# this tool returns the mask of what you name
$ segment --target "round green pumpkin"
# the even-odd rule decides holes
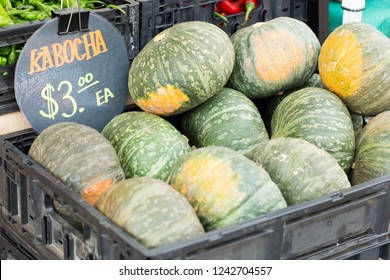
[[[130,68],[128,84],[131,97],[138,106],[145,111],[164,116],[174,115],[188,110],[202,103],[215,94],[225,85],[232,71],[234,62],[234,50],[231,42],[226,33],[216,26],[206,22],[192,21],[177,24],[170,28],[165,30],[152,39],[140,52],[134,60]]]
[[[324,43],[320,53],[318,66],[321,78],[329,90],[337,94],[351,111],[360,115],[367,116],[375,116],[381,112],[390,110],[390,39],[383,34],[374,27],[366,23],[353,22],[344,24],[335,29],[327,38]]]
[[[169,184],[184,195],[192,205],[206,230],[210,230],[233,225],[268,212],[286,207],[286,203],[280,191],[277,186],[271,179],[266,171],[258,165],[240,153],[225,147],[214,146],[199,148],[194,150],[182,157],[175,166],[169,180]]]
[[[270,140],[259,112],[251,100],[241,93],[235,90],[227,88],[224,88],[204,103],[183,114],[181,125],[182,131],[189,139],[191,144],[197,147],[216,146],[224,146],[249,156],[256,146],[261,143]]]
[[[189,152],[191,148],[188,143],[188,139],[184,136],[170,123],[161,117],[150,113],[137,111],[133,111],[119,114],[109,122],[103,129],[102,134],[109,140],[116,151],[126,176],[126,178],[147,176],[165,181],[172,167],[179,157]]]
[[[124,174],[115,150],[107,139],[96,130],[85,125],[71,122],[62,122],[50,126],[42,131],[37,137],[32,144],[28,154],[31,158],[43,167],[50,173],[65,184],[69,188],[78,193],[90,204],[94,205],[102,193],[111,187],[116,182],[124,179]]]
[[[350,187],[347,175],[338,164],[336,160],[325,151],[310,143],[302,139],[290,138],[273,138],[264,146],[255,151],[253,160],[258,163],[270,174],[271,178],[279,187],[288,205],[292,205],[301,203],[324,196],[333,192],[344,190]]]
[[[266,22],[257,23],[248,27],[241,29],[231,36],[231,40],[235,50],[235,62],[233,70],[228,82],[228,86],[241,92],[252,99],[275,95],[286,90],[294,88],[303,84],[314,74],[317,68],[317,61],[320,50],[320,44],[318,39],[311,29],[304,23],[296,19],[285,17],[279,17]]]
[[[292,93],[282,100],[274,112],[271,123],[272,138],[279,137],[289,137],[303,139],[323,149],[333,156],[347,174],[352,164],[355,146],[355,142],[354,129],[349,111],[340,99],[335,95],[324,89],[309,87]]]
[[[390,174],[390,110],[379,114],[371,119],[363,128],[359,133],[356,139],[356,149],[354,167],[352,171],[352,176],[351,181],[353,185],[365,182],[371,179],[385,175]]]
[[[167,245],[197,237],[204,234],[204,230],[194,210],[185,197],[171,187],[167,184],[159,180],[146,177],[139,177],[124,180],[116,184],[109,190],[102,195],[96,205],[99,210],[109,218],[132,235],[148,248],[155,248],[163,245]]]

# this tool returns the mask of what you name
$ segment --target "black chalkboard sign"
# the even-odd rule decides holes
[[[59,35],[58,17],[52,19],[35,32],[26,43],[16,65],[15,76],[15,95],[19,108],[36,131],[40,132],[52,124],[62,122],[76,122],[87,125],[101,131],[108,122],[123,110],[128,96],[128,78],[129,62],[125,42],[117,29],[109,22],[101,16],[94,14],[89,14],[88,30]]]

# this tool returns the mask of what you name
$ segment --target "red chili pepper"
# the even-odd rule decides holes
[[[245,7],[246,11],[244,25],[248,21],[250,12],[254,9],[256,8],[257,4],[257,0],[245,0]]]
[[[229,15],[230,14],[235,14],[240,13],[245,11],[245,0],[241,0],[235,1],[234,2],[230,0],[224,0],[217,2],[216,7],[217,8],[219,12],[223,12]]]

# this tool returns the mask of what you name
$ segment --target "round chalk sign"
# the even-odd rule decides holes
[[[129,62],[126,45],[118,30],[109,22],[101,16],[91,13],[89,17],[88,30],[59,35],[59,17],[54,18],[49,21],[33,34],[26,43],[16,65],[15,74],[15,97],[20,109],[35,130],[40,133],[46,128],[55,123],[64,122],[75,122],[87,125],[101,131],[108,122],[123,110],[128,96],[128,78]]]

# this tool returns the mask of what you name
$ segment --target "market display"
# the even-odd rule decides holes
[[[247,21],[261,2],[254,0],[223,0],[211,6],[213,15],[229,25],[225,16],[243,13],[246,19],[231,37],[215,24],[196,20],[175,23],[150,40],[131,61],[126,82],[133,105],[113,117],[101,131],[77,122],[61,122],[36,133],[32,142],[25,144],[17,137],[9,138],[31,158],[22,162],[32,166],[37,163],[39,167],[75,193],[80,201],[67,194],[61,198],[55,190],[39,190],[39,182],[24,170],[13,172],[22,164],[14,159],[7,164],[9,147],[0,149],[0,163],[7,177],[7,191],[14,185],[18,186],[18,194],[0,194],[0,203],[10,203],[9,222],[20,207],[12,206],[12,201],[33,200],[27,208],[38,212],[37,216],[23,214],[22,222],[39,229],[39,243],[64,253],[59,256],[67,259],[104,258],[180,258],[203,258],[203,254],[219,257],[222,251],[226,258],[256,258],[271,247],[258,239],[269,234],[281,243],[272,258],[315,258],[315,250],[324,252],[342,250],[338,243],[367,239],[379,236],[382,243],[389,230],[390,212],[388,182],[376,185],[377,193],[359,193],[363,184],[390,174],[390,40],[373,27],[362,23],[348,23],[334,30],[322,45],[307,24],[294,18],[281,17],[247,26]],[[0,0],[1,20],[11,26],[31,12],[42,15],[59,3],[30,0],[24,5],[16,7],[17,1]],[[0,47],[0,66],[16,61],[22,45]],[[380,223],[375,217],[375,209],[381,209],[384,222]],[[85,7],[99,6],[100,1],[82,1]],[[324,240],[318,243],[315,232],[326,232]],[[74,207],[72,199],[79,203],[85,200],[88,206]],[[249,252],[247,256],[237,248],[241,243]],[[108,78],[118,74],[107,71]],[[34,189],[33,195],[26,195],[30,188]],[[23,199],[15,199],[20,192]],[[50,110],[50,101],[45,105]]]

